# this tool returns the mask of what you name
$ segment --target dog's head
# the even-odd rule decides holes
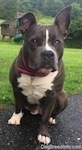
[[[58,70],[58,63],[60,60],[63,54],[63,51],[64,39],[67,34],[70,22],[70,18],[71,6],[69,6],[60,11],[59,13],[56,17],[54,22],[53,25],[38,25],[36,21],[35,16],[31,13],[24,14],[23,16],[19,18],[19,26],[21,31],[24,35],[23,52],[24,58],[25,56],[26,63],[28,63],[29,68],[30,68],[35,71],[41,71],[43,72],[54,71]]]

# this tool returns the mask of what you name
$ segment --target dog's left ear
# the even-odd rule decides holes
[[[22,34],[23,33],[24,34],[27,29],[31,26],[35,24],[36,24],[36,20],[35,16],[31,13],[18,13],[17,15],[19,28]]]
[[[70,14],[72,7],[73,6],[69,6],[63,9],[63,10],[59,12],[59,15],[58,13],[55,19],[55,23],[54,24],[58,26],[63,35],[66,36],[69,28],[70,22]]]

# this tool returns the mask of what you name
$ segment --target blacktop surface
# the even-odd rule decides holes
[[[26,113],[26,114],[22,120],[20,126],[12,126],[7,124],[8,119],[10,118],[14,110],[14,106],[12,106],[8,108],[0,109],[0,150],[42,150],[40,149],[47,150],[82,150],[82,94],[76,94],[74,95],[70,95],[69,98],[69,104],[65,110],[59,115],[57,116],[56,121],[57,119],[57,124],[50,127],[49,126],[49,130],[51,137],[52,141],[51,142],[48,146],[46,146],[37,142],[36,137],[38,132],[38,128],[40,121],[41,117],[39,115],[35,116]]]

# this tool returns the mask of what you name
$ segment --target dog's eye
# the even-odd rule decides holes
[[[32,39],[31,42],[35,44],[37,44],[37,39]]]
[[[61,41],[57,40],[56,39],[55,44],[60,44],[60,42]]]
[[[35,46],[41,46],[42,42],[40,38],[33,38],[32,40],[31,38],[31,43]]]

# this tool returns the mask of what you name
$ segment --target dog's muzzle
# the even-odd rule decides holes
[[[54,59],[54,53],[51,51],[45,51],[41,54],[43,59],[50,62],[51,61]]]
[[[57,55],[52,51],[48,51],[50,50],[46,51],[45,51],[41,53],[41,57],[43,66],[44,68],[48,69],[52,68],[52,71],[54,71],[58,70],[58,64]]]

